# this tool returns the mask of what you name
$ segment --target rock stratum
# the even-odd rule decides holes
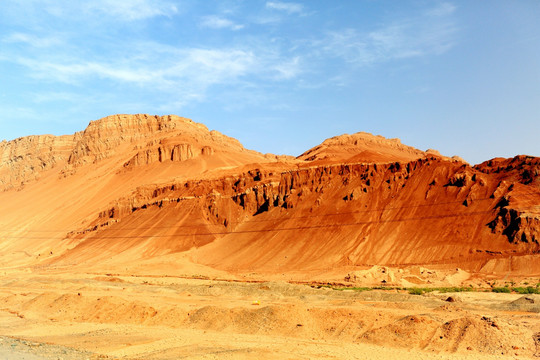
[[[399,140],[363,133],[333,137],[297,157],[263,154],[244,148],[238,141],[190,120],[176,116],[139,115],[112,115],[90,123],[84,131],[64,136],[32,136],[0,143],[0,269],[107,269],[113,272],[176,274],[255,274],[287,277],[291,274],[345,274],[377,265],[395,267],[422,266],[445,269],[460,268],[470,272],[505,277],[509,275],[540,276],[540,158],[522,155],[509,159],[496,158],[473,167],[457,157],[445,157],[432,150],[422,151],[402,144]]]

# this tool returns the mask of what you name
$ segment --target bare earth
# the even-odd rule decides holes
[[[474,359],[531,358],[540,355],[540,295],[499,294],[491,292],[491,287],[524,286],[535,292],[540,282],[540,157],[521,155],[509,159],[495,158],[473,166],[456,157],[446,157],[433,150],[420,151],[395,140],[362,132],[330,138],[299,156],[263,154],[243,147],[238,141],[184,117],[119,114],[91,122],[85,130],[66,136],[41,135],[0,142],[0,359],[383,359]],[[477,292],[410,294],[403,287],[474,287]],[[380,290],[361,291],[329,288],[328,283],[344,287],[384,287]]]
[[[100,274],[69,275],[9,274],[0,279],[0,358],[16,359],[262,359],[468,359],[531,358],[537,351],[533,337],[540,329],[540,300],[538,295],[497,294],[490,292],[478,292],[413,295],[395,290],[339,291],[331,288],[281,282],[247,282],[165,277],[119,276]],[[446,301],[450,295],[456,302]]]

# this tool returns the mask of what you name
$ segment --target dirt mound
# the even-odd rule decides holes
[[[254,309],[239,308],[229,309],[213,306],[209,306],[198,309],[194,313],[189,313],[189,322],[194,326],[198,328],[245,333],[258,334],[274,334],[278,333],[289,336],[300,327],[306,324],[305,309],[299,311],[290,306],[265,306],[260,308]]]
[[[466,352],[471,351],[488,354],[499,355],[530,355],[535,352],[535,345],[530,331],[504,321],[487,317],[465,316],[444,322],[429,316],[408,316],[386,326],[372,330],[363,335],[360,339],[383,345],[391,344],[395,346],[428,350],[454,352]]]
[[[518,299],[513,301],[508,304],[508,308],[512,310],[519,311],[523,311],[540,313],[540,295],[534,294],[530,294],[523,296]]]
[[[345,276],[344,280],[357,286],[392,286],[401,287],[436,286],[440,287],[445,286],[456,286],[461,284],[466,280],[470,278],[470,273],[458,268],[445,271],[431,269],[421,266],[410,266],[403,268],[395,268],[384,266],[373,266],[366,270],[357,270],[349,273]]]
[[[22,305],[22,312],[26,314],[38,314],[43,313],[46,309],[47,316],[54,321],[65,321],[70,320],[81,322],[114,323],[143,323],[148,321],[157,315],[156,309],[149,305],[144,303],[131,301],[116,297],[109,296],[99,297],[84,295],[80,293],[74,294],[65,294],[61,295],[50,293],[45,293],[28,301]]]
[[[534,304],[540,304],[540,295],[534,294],[530,294],[521,297],[518,299],[511,302],[511,304],[517,305]]]
[[[208,347],[203,353],[220,357],[223,349],[244,349],[249,356],[263,357],[259,345],[266,350],[287,347],[276,359],[290,357],[305,346],[312,346],[314,351],[303,358],[355,358],[360,353],[370,358],[392,358],[445,359],[502,357],[530,357],[535,351],[535,342],[539,342],[538,331],[539,320],[536,315],[513,311],[503,307],[509,299],[518,304],[537,300],[520,299],[514,294],[500,294],[489,292],[467,292],[459,295],[463,301],[452,303],[444,301],[448,296],[431,292],[429,296],[418,296],[395,290],[335,290],[281,282],[258,282],[224,281],[163,276],[118,276],[123,282],[109,282],[114,276],[97,276],[89,273],[76,276],[59,272],[55,276],[32,274],[21,276],[15,281],[9,277],[0,277],[0,326],[4,334],[22,339],[33,344],[38,342],[68,346],[125,359],[180,358],[191,355],[194,347]],[[382,348],[395,356],[376,356]],[[361,352],[363,348],[370,348],[377,353]],[[426,268],[410,271],[421,274]],[[214,344],[216,339],[221,339],[218,347]],[[345,353],[337,350],[347,346]],[[322,349],[330,344],[323,356]]]
[[[12,360],[50,360],[54,359],[73,360],[87,359],[90,360],[103,360],[110,359],[108,356],[95,354],[89,351],[77,350],[70,347],[54,345],[48,343],[29,341],[2,336],[0,336],[0,358]]]
[[[443,349],[450,351],[462,351],[472,349],[478,352],[497,355],[502,354],[516,354],[528,355],[534,352],[534,344],[532,340],[532,335],[525,330],[517,327],[505,321],[483,317],[479,318],[475,317],[460,318],[444,323],[442,327],[438,330],[439,338],[443,336]],[[435,346],[439,349],[439,343]]]
[[[375,329],[369,331],[361,336],[358,340],[364,340],[381,345],[389,345],[412,348],[413,347],[425,349],[426,348],[440,326],[439,322],[427,316],[414,315],[400,319],[394,323]]]
[[[5,297],[3,306],[8,306],[14,314],[33,319],[46,316],[48,321],[61,322],[71,321],[104,324],[130,324],[163,325],[175,328],[181,327],[230,333],[272,335],[292,337],[324,339],[330,337],[352,341],[372,326],[377,320],[380,324],[392,321],[393,316],[368,309],[309,307],[301,303],[264,305],[266,300],[246,301],[244,306],[227,307],[222,304],[190,308],[174,305],[153,306],[144,301],[127,299],[119,296],[94,296],[83,293],[71,294],[44,293],[22,303],[20,298]],[[202,296],[218,297],[222,295],[214,293]]]
[[[445,313],[454,312],[459,312],[463,313],[464,311],[460,306],[455,304],[457,302],[461,302],[461,300],[460,300],[454,296],[452,297],[448,297],[444,300],[451,303],[447,304],[438,307],[433,310],[441,312]],[[456,301],[449,301],[450,298],[454,299]]]

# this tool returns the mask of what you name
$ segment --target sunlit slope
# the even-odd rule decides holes
[[[407,163],[334,165],[291,172],[283,175],[279,188],[279,195],[284,203],[258,215],[241,224],[229,234],[199,250],[199,259],[208,265],[236,270],[325,269],[329,270],[337,266],[352,266],[381,264],[395,266],[436,264],[475,270],[512,271],[524,273],[540,273],[540,264],[538,260],[539,214],[540,194],[537,188],[531,188],[519,183],[506,182],[480,173],[467,165],[435,158],[428,158]]]
[[[430,265],[489,273],[540,274],[539,248],[540,216],[539,159],[525,156],[508,159],[496,159],[473,167],[461,161],[418,150],[382,137],[361,133],[331,138],[297,158],[262,154],[244,149],[239,142],[187,119],[174,116],[116,115],[90,123],[86,130],[59,141],[46,136],[36,148],[34,139],[25,138],[3,144],[2,166],[3,190],[0,195],[0,267],[28,266],[41,269],[100,269],[168,274],[180,271],[279,274],[291,271],[328,271],[375,265]],[[50,155],[42,144],[50,139]],[[40,161],[46,162],[42,167],[33,166]]]
[[[204,125],[176,116],[117,115],[91,122],[85,131],[75,134],[69,152],[64,141],[61,153],[56,147],[58,140],[51,136],[46,136],[37,148],[35,137],[18,139],[14,141],[2,143],[2,159],[0,174],[4,174],[0,197],[0,266],[13,266],[41,262],[45,258],[55,257],[76,244],[77,240],[72,240],[72,235],[86,228],[110,203],[133,193],[139,186],[175,179],[188,179],[254,162],[275,161],[275,157],[267,157],[257,152],[244,149],[239,142],[214,131],[209,131]],[[47,148],[55,154],[48,153]],[[45,164],[38,167],[36,163]]]
[[[329,270],[339,267],[367,266],[377,264],[396,266],[417,265],[433,265],[464,268],[475,271],[508,271],[516,273],[538,273],[538,215],[537,206],[540,194],[536,188],[491,177],[463,163],[431,157],[407,163],[373,164],[346,164],[303,168],[281,172],[259,169],[225,177],[161,185],[138,193],[136,205],[123,211],[121,201],[108,212],[113,215],[96,230],[79,235],[82,240],[80,246],[65,254],[64,265],[75,259],[91,263],[98,259],[87,255],[93,246],[103,248],[100,258],[117,256],[124,263],[134,259],[146,260],[152,257],[187,252],[194,262],[225,271],[275,273],[280,271]]]

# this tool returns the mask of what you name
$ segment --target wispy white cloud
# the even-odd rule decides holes
[[[61,45],[64,41],[59,37],[50,36],[44,37],[39,37],[31,34],[16,32],[9,34],[2,39],[2,42],[9,43],[24,43],[37,48],[45,48],[53,46]]]
[[[160,16],[170,17],[181,12],[177,1],[173,0],[103,0],[81,1],[35,0],[26,0],[22,2],[17,0],[1,0],[0,9],[4,15],[9,16],[8,20],[13,23],[18,23],[25,27],[34,27],[39,23],[48,26],[61,27],[72,21],[80,21],[79,26],[84,27],[89,22],[98,22],[113,19],[117,22],[128,22],[139,20],[149,19]],[[50,16],[63,20],[50,23]]]
[[[173,3],[167,1],[151,0],[132,0],[128,1],[108,0],[94,0],[92,1],[85,2],[84,9],[90,12],[96,12],[103,15],[110,16],[129,21],[144,19],[159,16],[170,16],[179,12],[178,7]]]
[[[135,69],[123,68],[113,63],[88,62],[83,60],[75,62],[63,62],[53,59],[45,61],[42,59],[36,59],[25,57],[19,57],[13,60],[18,64],[27,67],[31,76],[40,79],[71,84],[77,84],[85,78],[96,77],[135,83],[146,83],[152,79],[152,74],[142,69]]]
[[[226,49],[222,50],[214,49],[189,49],[181,51],[185,53],[185,60],[179,62],[165,72],[166,76],[189,78],[206,85],[210,85],[214,83],[220,83],[231,80],[250,74],[257,73],[259,66],[260,60],[253,52],[237,49]]]
[[[266,2],[266,8],[281,11],[283,11],[289,14],[295,14],[293,13],[299,14],[303,13],[304,9],[304,7],[302,4],[290,2],[271,1],[267,1],[269,2]]]
[[[363,31],[358,27],[337,29],[314,27],[313,35],[317,40],[289,36],[275,26],[272,33],[264,32],[258,17],[265,17],[265,23],[292,20],[288,15],[306,16],[306,6],[298,2],[267,1],[256,15],[247,15],[239,10],[215,9],[215,15],[204,16],[205,11],[193,13],[182,19],[186,24],[156,17],[169,17],[185,10],[177,0],[97,0],[90,2],[71,2],[61,6],[54,0],[28,0],[35,15],[42,9],[43,19],[27,17],[28,27],[0,36],[0,44],[9,49],[0,53],[0,61],[18,65],[23,69],[22,73],[42,89],[53,83],[58,92],[31,98],[36,103],[66,102],[76,104],[80,100],[69,96],[70,91],[86,96],[88,88],[107,93],[119,101],[109,101],[114,107],[141,108],[138,104],[147,101],[153,108],[167,111],[203,101],[217,90],[232,94],[237,92],[245,103],[267,102],[269,89],[279,83],[287,83],[291,89],[342,87],[353,83],[351,67],[359,67],[387,61],[443,53],[452,47],[456,28],[451,20],[456,8],[450,3],[443,3],[430,9],[420,9],[416,16]],[[207,29],[242,30],[244,24],[251,24],[250,32],[235,32],[232,38],[225,37],[232,34],[224,31],[223,44],[217,46],[213,35],[211,41],[204,42],[204,34],[218,35]],[[164,37],[151,41],[154,35],[150,29],[157,26]],[[336,66],[336,58],[341,59],[350,66]],[[75,29],[83,18],[89,22]],[[19,12],[23,5],[13,5]],[[50,25],[60,19],[58,26]],[[192,40],[193,31],[199,31]],[[5,0],[14,4],[15,0]]]
[[[233,30],[239,30],[244,28],[244,25],[236,23],[226,18],[219,16],[213,15],[203,17],[201,22],[201,26],[214,29],[222,29],[227,28]]]
[[[322,39],[314,42],[313,46],[328,55],[341,58],[349,63],[361,66],[369,65],[394,59],[402,59],[430,55],[437,55],[448,51],[454,44],[454,36],[458,30],[451,17],[455,8],[450,4],[444,4],[426,12],[421,16],[387,24],[373,31],[365,32],[350,28],[330,32]]]
[[[156,87],[179,86],[194,86],[202,88],[228,80],[231,80],[256,71],[259,59],[251,52],[235,49],[200,49],[196,48],[180,49],[145,43],[139,47],[150,53],[166,53],[167,55],[160,58],[150,57],[144,55],[132,57],[137,60],[121,59],[94,61],[86,61],[82,59],[71,59],[65,62],[58,59],[45,60],[19,57],[12,60],[18,64],[27,67],[33,76],[46,80],[75,84],[93,78],[98,78],[115,81],[121,83],[129,83],[141,85],[151,85]]]
[[[277,73],[277,79],[291,79],[297,77],[301,72],[302,67],[301,64],[301,60],[300,56],[296,56],[291,59],[287,59],[273,66],[273,68]]]
[[[69,92],[47,92],[45,93],[41,92],[31,94],[31,100],[37,103],[60,102],[78,103],[88,101],[88,96]]]
[[[280,61],[248,50],[230,48],[218,49],[180,48],[154,43],[140,43],[123,58],[111,58],[89,61],[79,58],[65,58],[59,57],[43,58],[17,57],[9,59],[4,58],[0,60],[13,62],[26,68],[25,73],[30,77],[37,79],[40,84],[46,87],[48,83],[55,84],[55,88],[63,89],[62,84],[66,84],[72,90],[66,91],[27,94],[28,101],[45,106],[56,103],[64,103],[69,108],[80,108],[80,104],[88,104],[87,88],[98,86],[108,94],[100,93],[99,107],[107,107],[109,112],[143,112],[149,109],[169,113],[206,100],[215,89],[223,86],[228,89],[227,94],[234,89],[253,88],[260,77],[264,77],[269,81],[277,81],[293,75],[287,72],[285,65],[273,67],[274,62]],[[146,93],[143,99],[136,100],[132,96],[138,93]],[[251,91],[245,91],[242,98],[246,99],[253,95]],[[79,111],[88,112],[88,106]]]
[[[1,119],[0,118],[0,123],[3,122],[7,123],[15,121],[31,119],[36,119],[36,120],[41,118],[41,114],[35,108],[28,106],[19,106],[10,104],[0,103],[0,105],[2,108],[3,115]],[[2,139],[3,133],[0,137],[0,142]],[[44,119],[40,121],[45,121]]]
[[[430,16],[441,17],[447,16],[452,14],[456,11],[456,7],[453,3],[443,2],[437,6],[426,11],[426,15]]]
[[[205,97],[205,94],[191,89],[183,89],[174,96],[172,100],[168,100],[161,103],[156,106],[155,107],[157,111],[167,113],[172,109],[181,109],[191,104],[204,101]]]

